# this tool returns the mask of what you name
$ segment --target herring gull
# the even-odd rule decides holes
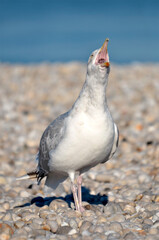
[[[41,138],[39,149],[37,156],[38,164],[36,171],[29,173],[20,179],[32,178],[36,177],[39,184],[42,178],[46,177],[45,184],[54,189],[68,177],[71,179],[71,188],[73,195],[76,210],[81,212],[85,210],[82,206],[82,196],[81,192],[82,178],[81,174],[100,163],[104,163],[113,156],[117,148],[119,135],[117,127],[113,120],[107,105],[106,96],[106,90],[110,68],[109,58],[107,49],[108,39],[106,39],[102,47],[94,51],[90,56],[88,61],[86,79],[77,99],[69,111],[56,118],[45,130]],[[77,182],[77,186],[75,183],[76,173],[78,173]]]

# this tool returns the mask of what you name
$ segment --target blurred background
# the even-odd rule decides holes
[[[0,0],[0,62],[21,63],[56,62],[78,61],[82,61],[86,62],[90,53],[95,49],[100,47],[106,37],[110,37],[109,51],[112,62],[117,63],[146,62],[155,62],[159,61],[159,49],[158,45],[159,41],[159,0],[135,0],[131,1],[123,0],[113,0],[109,1],[105,0],[81,0],[77,1],[71,0],[63,0],[59,1],[47,0]]]

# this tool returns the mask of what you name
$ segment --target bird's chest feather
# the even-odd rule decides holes
[[[112,122],[109,118],[101,114],[92,116],[85,114],[81,114],[69,120],[66,135],[61,144],[56,150],[56,154],[52,153],[52,167],[60,169],[64,164],[66,169],[71,167],[74,171],[82,168],[87,165],[95,165],[103,160],[110,153],[114,136],[114,132]]]
[[[107,137],[106,130],[108,133],[109,129],[106,119],[104,117],[96,116],[93,117],[88,115],[89,116],[85,115],[87,116],[81,114],[81,116],[75,120],[71,122],[72,127],[70,127],[70,133],[68,134],[72,135],[72,144],[74,145],[81,140],[80,144],[84,149],[88,148],[87,149],[91,148],[93,150],[97,149],[102,148],[103,144],[105,146],[107,139]]]

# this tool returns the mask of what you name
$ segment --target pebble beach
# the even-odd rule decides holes
[[[108,105],[114,120],[118,126],[120,134],[118,150],[111,160],[90,170],[83,175],[83,205],[86,210],[82,214],[74,210],[75,208],[71,192],[69,179],[65,181],[59,191],[53,191],[44,187],[44,181],[38,186],[35,180],[16,181],[17,178],[36,168],[35,158],[42,133],[51,121],[70,108],[76,99],[84,82],[86,73],[86,64],[76,62],[32,65],[20,65],[0,64],[0,187],[0,240],[44,240],[70,240],[74,239],[81,240],[123,240],[159,240],[159,234],[159,107],[159,64],[149,64],[111,65],[107,94]]]

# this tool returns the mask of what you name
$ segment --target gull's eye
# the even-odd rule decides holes
[[[92,59],[94,55],[93,52],[89,57],[88,63],[89,61],[89,63],[92,62]]]
[[[91,54],[89,59],[91,60],[93,58],[94,54]]]

